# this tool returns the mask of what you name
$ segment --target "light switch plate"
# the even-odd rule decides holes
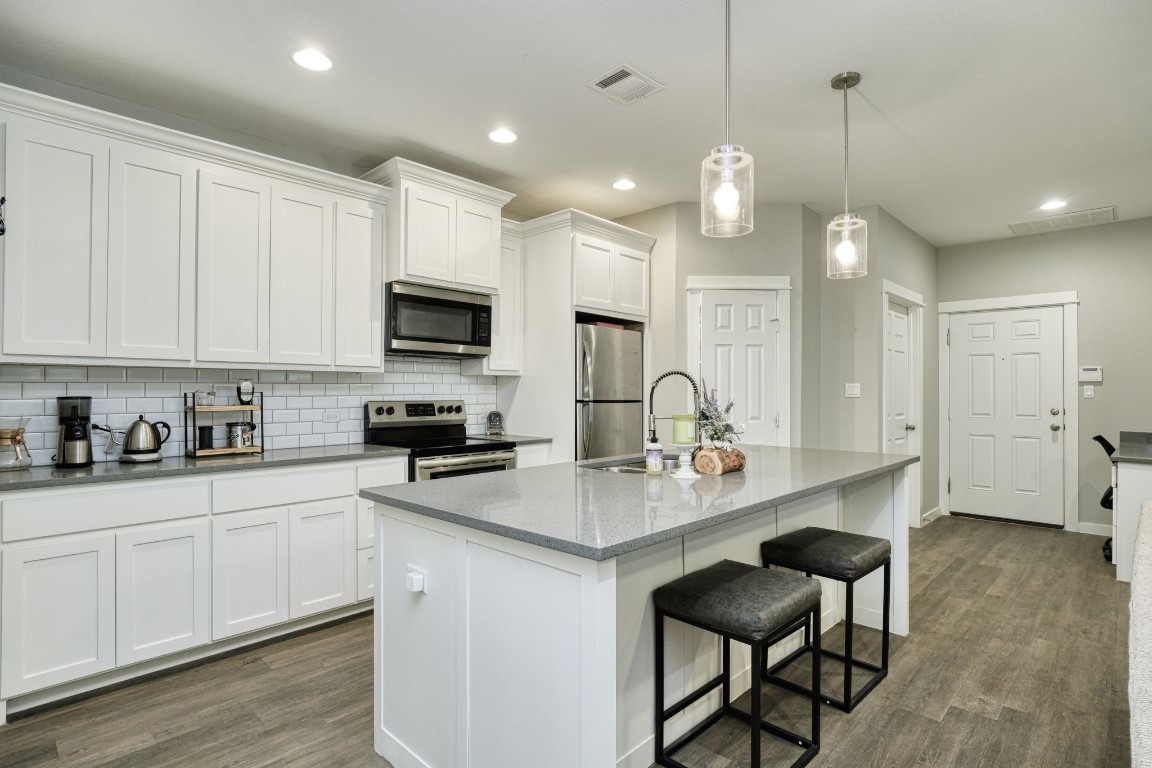
[[[1083,385],[1083,398],[1094,398],[1094,386],[1090,385]]]
[[[861,396],[860,391],[860,383],[845,383],[845,397],[850,398],[858,398]]]

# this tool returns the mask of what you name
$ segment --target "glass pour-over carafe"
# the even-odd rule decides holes
[[[32,466],[32,459],[24,440],[24,430],[29,420],[25,418],[0,418],[0,471],[6,471],[23,469]]]

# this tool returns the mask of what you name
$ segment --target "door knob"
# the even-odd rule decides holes
[[[1056,416],[1060,414],[1060,409],[1055,407],[1050,409],[1050,414],[1054,416]]]
[[[913,424],[906,424],[904,428],[907,431],[914,431],[917,427]]]
[[[1054,432],[1056,432],[1060,431],[1061,427],[1059,424],[1054,423],[1050,425],[1050,429]]]

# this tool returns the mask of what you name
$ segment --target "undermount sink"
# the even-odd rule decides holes
[[[634,473],[645,474],[646,470],[643,462],[633,464],[599,467],[597,469],[608,472],[621,473]]]

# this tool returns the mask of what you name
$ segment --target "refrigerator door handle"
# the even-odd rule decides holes
[[[594,399],[592,389],[591,367],[592,361],[587,337],[582,332],[580,335],[580,391],[577,397],[582,400],[590,400]]]
[[[590,426],[590,416],[591,404],[587,403],[581,403],[580,406],[578,446],[578,460],[587,460],[589,452]]]

